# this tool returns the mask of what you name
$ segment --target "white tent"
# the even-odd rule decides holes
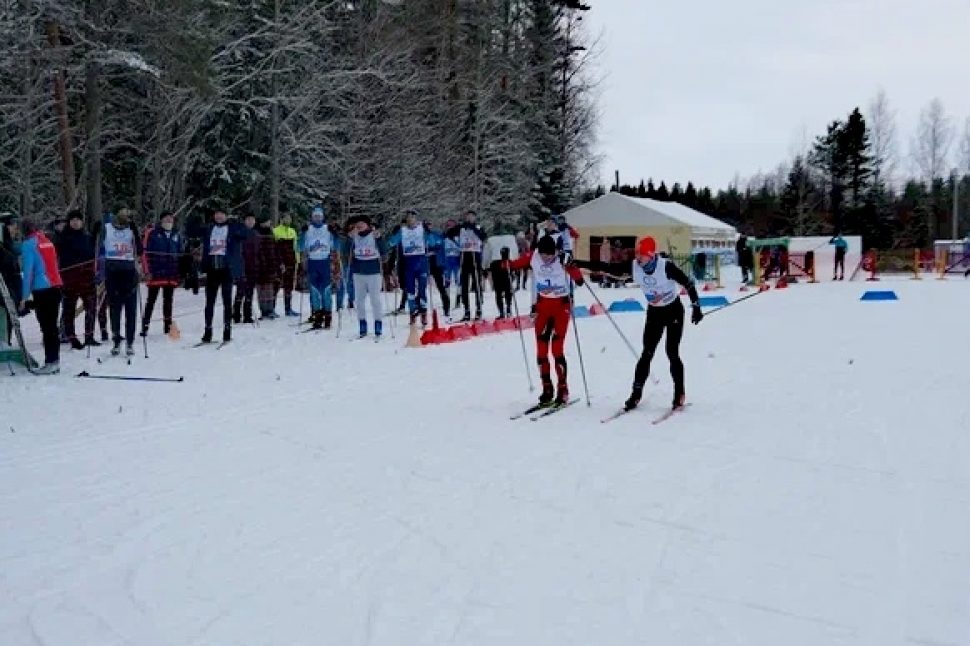
[[[660,250],[679,255],[700,252],[718,253],[732,251],[738,236],[735,228],[703,213],[677,203],[630,197],[612,192],[572,209],[564,214],[568,223],[578,230],[580,237],[576,249],[577,257],[584,259],[597,258],[598,249],[604,237],[613,241],[624,238],[626,242],[649,235],[656,239]]]

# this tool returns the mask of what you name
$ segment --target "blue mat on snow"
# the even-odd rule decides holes
[[[860,299],[862,301],[896,301],[898,298],[895,292],[890,290],[886,290],[884,291],[868,291],[864,292]]]
[[[574,318],[585,318],[591,316],[589,310],[588,306],[575,306],[573,312]]]
[[[699,303],[702,308],[707,307],[714,307],[725,306],[729,304],[729,300],[724,296],[712,296],[708,297],[702,296],[699,299]]]
[[[608,308],[611,313],[622,312],[643,312],[644,309],[640,302],[634,299],[628,299],[626,300],[613,302]]]

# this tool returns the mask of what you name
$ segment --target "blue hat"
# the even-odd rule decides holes
[[[317,206],[313,207],[311,215],[314,216],[319,215],[325,217],[325,211],[323,207],[324,206]]]

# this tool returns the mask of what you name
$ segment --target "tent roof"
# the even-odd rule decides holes
[[[628,197],[615,192],[611,192],[568,211],[564,214],[568,222],[575,227],[632,226],[658,227],[669,226],[688,226],[699,233],[729,235],[736,235],[735,228],[719,220],[677,203],[656,201],[652,199]]]

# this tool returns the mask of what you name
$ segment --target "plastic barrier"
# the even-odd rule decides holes
[[[634,299],[625,299],[627,300],[613,302],[609,307],[609,312],[613,313],[630,312],[644,312],[644,307],[640,302]]]

